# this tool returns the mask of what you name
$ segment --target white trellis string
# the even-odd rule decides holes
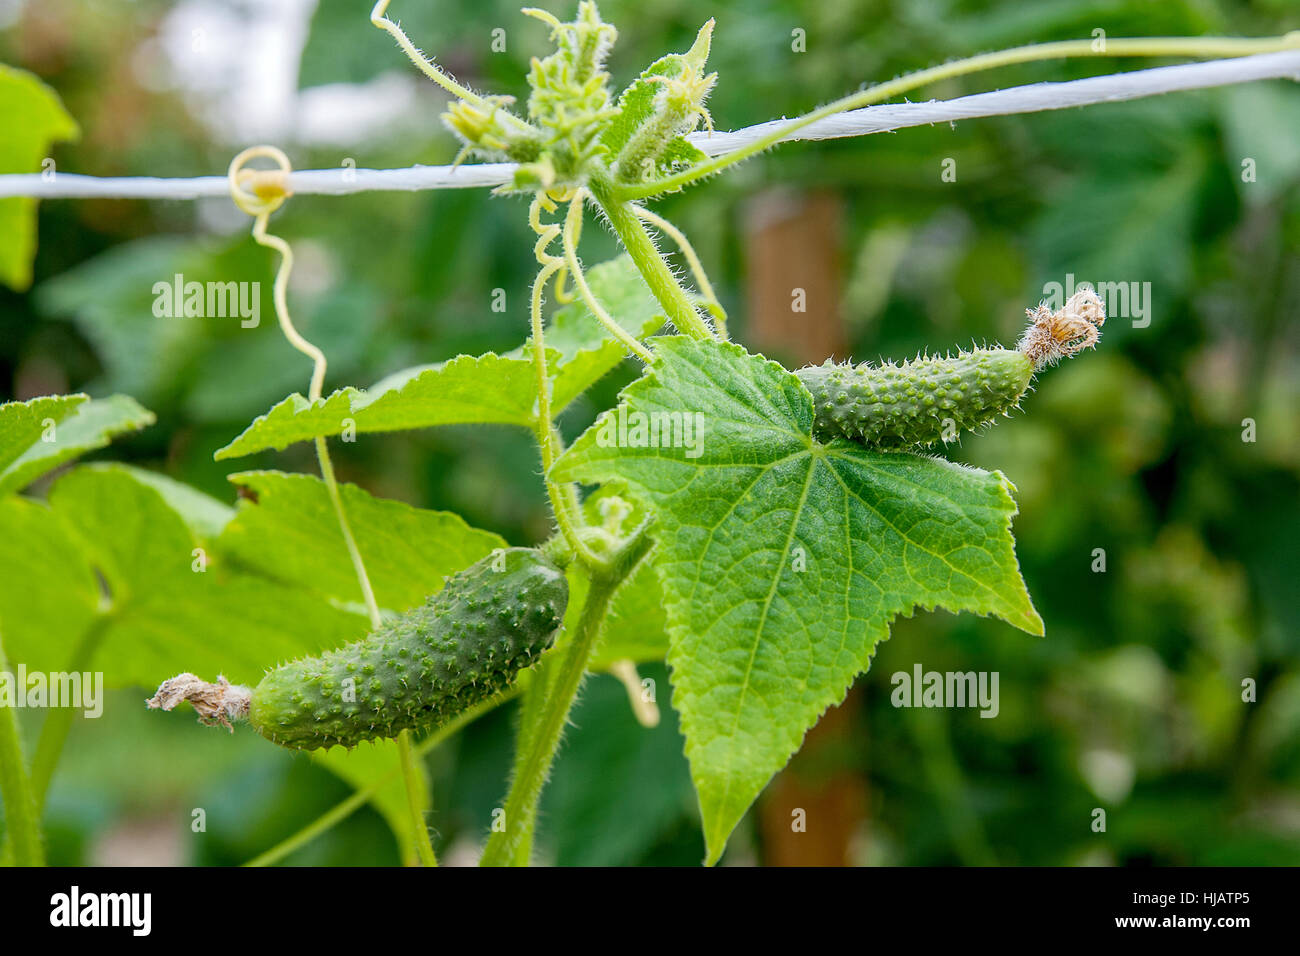
[[[1033,112],[1133,99],[1165,93],[1230,85],[1266,79],[1289,79],[1300,82],[1300,50],[1154,68],[1063,82],[1043,83],[960,97],[951,100],[869,106],[822,119],[792,133],[786,140],[817,140],[855,136],[964,119]],[[514,164],[498,163],[374,170],[345,168],[292,171],[288,180],[293,194],[341,195],[367,191],[407,191],[498,186],[511,180]],[[169,179],[148,177],[102,178],[58,172],[0,175],[0,197],[186,199],[230,196],[226,176]],[[736,131],[692,134],[691,142],[713,157],[742,148],[781,126],[786,120],[774,120]]]

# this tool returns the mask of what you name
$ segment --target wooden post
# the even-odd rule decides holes
[[[773,189],[758,195],[746,205],[744,227],[747,265],[746,338],[751,348],[800,364],[814,364],[845,352],[845,330],[841,312],[842,281],[842,202],[836,194],[823,192],[805,194]]]

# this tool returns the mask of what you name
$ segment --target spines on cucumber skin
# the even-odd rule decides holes
[[[798,370],[797,375],[813,396],[815,409],[814,430],[820,439],[847,438],[880,449],[905,449],[954,438],[958,432],[973,429],[1014,408],[1029,385],[1034,370],[1031,361],[1021,352],[1002,349],[978,349],[949,357],[921,357],[909,362],[876,366],[825,365]]]
[[[830,364],[800,369],[795,372],[814,400],[814,433],[820,440],[848,439],[882,450],[902,450],[955,440],[960,432],[975,429],[1016,408],[1037,370],[1096,345],[1105,316],[1103,305],[1092,289],[1080,289],[1059,311],[1052,311],[1045,303],[1027,313],[1031,321],[1016,350],[981,348],[944,357],[919,356],[908,363],[854,366]]]
[[[404,730],[428,731],[503,690],[550,645],[563,618],[568,596],[565,574],[541,551],[518,548],[501,550],[451,577],[444,588],[421,605],[386,623],[358,642],[272,669],[253,690],[222,683],[210,686],[187,674],[164,683],[150,705],[169,709],[181,700],[191,700],[204,723],[224,723],[245,715],[259,733],[281,746],[306,750],[392,737]]]
[[[531,549],[509,549],[488,557],[454,576],[422,606],[386,624],[358,643],[272,670],[253,691],[248,717],[259,733],[284,746],[302,749],[393,737],[405,729],[429,730],[509,686],[519,670],[531,664],[550,644],[567,605],[567,583],[562,571],[539,552]]]

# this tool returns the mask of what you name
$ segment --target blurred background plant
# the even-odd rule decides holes
[[[1300,864],[1300,342],[1300,88],[1279,82],[784,148],[655,206],[692,236],[743,342],[791,365],[837,358],[893,358],[985,340],[1012,341],[1049,282],[1150,282],[1149,324],[1112,316],[1098,353],[1043,375],[1022,416],[946,450],[948,457],[1004,472],[1019,488],[1018,555],[1048,632],[1038,641],[997,622],[936,612],[900,622],[844,705],[830,712],[733,838],[725,863]],[[100,2],[0,0],[0,61],[32,71],[58,91],[84,135],[54,150],[59,169],[90,174],[184,176],[217,173],[249,141],[274,141],[302,168],[450,163],[458,146],[437,120],[445,101],[367,21],[367,0]],[[160,470],[230,502],[235,495],[213,453],[286,393],[304,388],[310,370],[270,321],[271,256],[247,239],[247,219],[228,202],[53,201],[43,203],[33,289],[0,292],[0,399],[73,391],[127,392],[158,413],[158,424],[98,455]],[[704,17],[718,18],[710,65],[721,77],[709,105],[720,129],[795,115],[865,83],[984,49],[1092,35],[1274,35],[1300,27],[1300,12],[1288,1],[768,0],[762,3],[604,0],[602,14],[621,29],[610,67],[619,86],[664,51],[686,49]],[[275,223],[300,256],[291,295],[299,326],[330,356],[330,387],[371,384],[397,368],[517,345],[525,333],[532,238],[520,203],[472,191],[293,198]],[[342,780],[247,733],[214,734],[185,719],[148,719],[141,689],[115,692],[101,720],[77,722],[46,809],[52,863],[243,863],[348,795]],[[687,769],[666,692],[656,730],[635,723],[622,685],[605,675],[590,681],[543,805],[542,859],[565,864],[697,864],[704,854]],[[338,474],[378,495],[456,512],[518,544],[538,540],[549,524],[533,447],[524,432],[452,428],[334,443]],[[521,95],[529,57],[547,52],[546,30],[501,0],[465,4],[403,0],[393,12],[417,43],[475,89]],[[437,841],[447,862],[470,860],[503,790],[513,729],[509,707],[476,723],[431,756]],[[262,325],[154,317],[152,285],[178,273],[190,280],[262,280]],[[1001,712],[894,709],[889,675],[920,663],[928,670],[1000,672]],[[289,863],[395,863],[400,856],[381,816],[367,807],[288,858]],[[1075,62],[1023,66],[923,90],[925,98],[1145,66],[1150,62]],[[625,367],[565,414],[566,431],[576,435],[634,374]],[[238,464],[315,472],[307,444]],[[594,264],[616,251],[607,232],[587,230],[583,258]],[[206,832],[191,832],[194,807],[207,810]],[[795,810],[807,811],[807,834],[790,832]],[[806,291],[807,312],[791,311],[793,289]],[[1107,832],[1093,832],[1094,808],[1106,810]],[[1245,678],[1256,682],[1256,702],[1242,702]],[[665,669],[643,669],[668,689]]]

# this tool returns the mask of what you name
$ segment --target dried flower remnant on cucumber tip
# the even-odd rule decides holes
[[[150,709],[172,710],[179,703],[187,701],[191,703],[199,717],[200,722],[207,726],[223,726],[233,732],[232,722],[244,719],[248,714],[251,691],[247,686],[231,684],[224,676],[219,676],[216,683],[205,682],[196,675],[186,672],[164,681],[159,687],[155,695],[146,702]]]
[[[1104,304],[1093,288],[1084,288],[1077,291],[1059,311],[1053,311],[1043,302],[1035,309],[1025,310],[1032,322],[1018,342],[1018,349],[1033,362],[1035,371],[1095,346],[1100,339],[1100,330],[1106,318]]]

